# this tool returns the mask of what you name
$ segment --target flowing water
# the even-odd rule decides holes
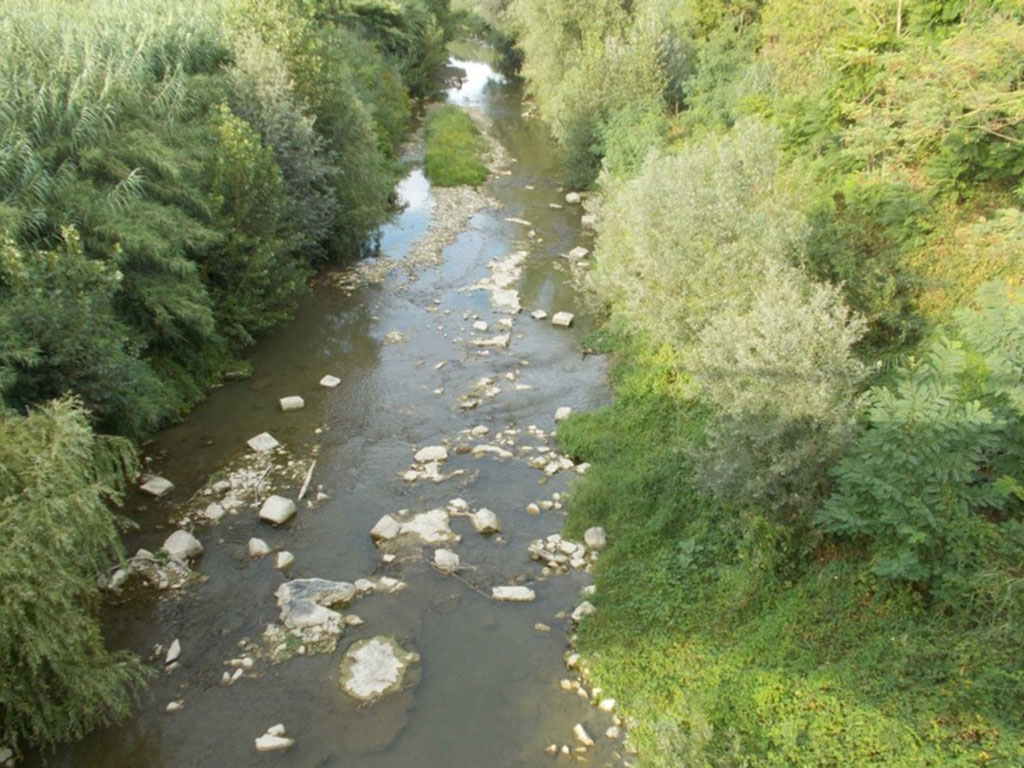
[[[593,326],[560,255],[590,239],[580,228],[580,206],[548,207],[562,201],[556,157],[541,125],[523,118],[519,86],[501,81],[485,64],[459,62],[468,75],[449,100],[481,110],[493,123],[495,133],[515,162],[486,189],[501,205],[478,212],[436,265],[422,268],[411,281],[401,265],[380,284],[361,286],[348,296],[323,283],[304,299],[293,321],[264,338],[252,351],[253,377],[218,388],[180,424],[164,431],[145,448],[154,471],[175,481],[176,491],[158,502],[134,497],[130,514],[141,526],[128,543],[155,551],[172,528],[168,521],[217,469],[246,452],[245,440],[267,429],[297,457],[318,457],[314,480],[328,497],[280,529],[261,524],[251,508],[195,531],[206,550],[196,567],[203,580],[177,591],[131,590],[106,616],[111,643],[147,656],[154,646],[179,638],[183,651],[178,669],[155,676],[134,718],[46,757],[50,766],[349,766],[358,768],[524,766],[556,763],[542,751],[550,743],[574,745],[572,727],[582,721],[599,743],[587,755],[591,764],[614,763],[615,744],[601,737],[612,718],[561,687],[570,621],[559,612],[571,611],[591,577],[579,571],[539,579],[540,565],[527,558],[529,541],[562,529],[564,509],[527,514],[527,505],[570,487],[573,471],[548,478],[517,454],[512,460],[453,454],[443,469],[466,473],[440,483],[402,481],[417,447],[439,443],[474,425],[520,428],[519,445],[541,445],[525,433],[531,423],[550,433],[558,406],[587,410],[608,400],[603,359],[582,354],[581,339]],[[396,577],[409,584],[401,593],[364,596],[349,609],[366,623],[347,629],[334,654],[301,656],[274,666],[263,662],[231,687],[220,684],[225,660],[238,656],[241,638],[259,639],[264,626],[279,619],[273,592],[288,578],[316,577],[348,581],[375,574]],[[422,511],[443,505],[454,496],[498,512],[503,526],[501,537],[480,537],[463,517],[451,523],[463,540],[453,547],[470,567],[459,580],[437,572],[421,558],[384,564],[368,532],[381,515],[403,509]],[[339,689],[336,667],[350,642],[380,634],[392,635],[422,656],[413,686],[362,706]],[[525,312],[516,316],[510,346],[484,354],[468,344],[474,314],[498,331],[488,292],[462,290],[488,275],[488,262],[518,250],[529,252],[518,288]],[[381,234],[381,252],[400,261],[430,226],[435,200],[421,171],[415,169],[398,188],[406,208]],[[251,559],[244,549],[253,535],[296,555],[287,576],[273,569],[273,558]],[[524,580],[538,593],[533,604],[496,603],[486,597],[490,586]],[[252,740],[280,721],[297,743],[285,753],[257,754]],[[503,391],[469,411],[458,402],[481,377],[494,377]],[[527,314],[536,308],[577,313],[572,329],[558,328]],[[307,402],[302,411],[281,413],[277,399],[300,394]],[[342,379],[337,389],[321,388],[317,381],[328,372]],[[541,241],[527,239],[526,226],[505,219],[529,219]],[[168,701],[184,700],[181,712],[164,713]],[[551,633],[535,631],[537,621],[551,625]],[[532,388],[517,390],[505,374]],[[299,483],[278,492],[295,497]]]

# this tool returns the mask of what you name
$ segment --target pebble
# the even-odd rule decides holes
[[[165,708],[165,712],[170,713],[174,713],[180,711],[184,708],[184,703],[179,700],[168,702]]]
[[[169,647],[165,657],[165,665],[170,665],[177,661],[180,658],[182,650],[180,642],[176,637]]]
[[[255,740],[255,747],[258,752],[262,752],[278,751],[287,749],[294,745],[294,740],[290,738],[278,736],[267,733]]]

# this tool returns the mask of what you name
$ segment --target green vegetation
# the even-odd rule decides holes
[[[135,471],[135,454],[127,440],[93,435],[87,411],[74,399],[53,400],[24,417],[6,410],[0,414],[3,459],[0,463],[0,573],[3,583],[0,608],[0,741],[16,747],[27,743],[46,744],[84,735],[89,729],[112,722],[129,712],[145,674],[140,662],[129,654],[107,652],[92,610],[98,601],[96,579],[121,552],[117,524],[107,505],[121,502],[125,479]]]
[[[128,712],[142,674],[137,661],[104,650],[95,616],[97,574],[119,556],[116,526],[108,510],[135,471],[130,444],[92,431],[139,438],[191,407],[224,372],[242,368],[238,354],[261,332],[288,317],[313,272],[328,261],[353,257],[391,212],[399,143],[407,129],[412,101],[430,95],[453,25],[446,0],[231,0],[148,2],[141,0],[0,0],[0,436],[0,561],[6,587],[0,605],[1,662],[0,743],[18,751],[81,735]]]
[[[601,344],[615,344],[617,402],[593,414],[576,414],[558,429],[563,449],[594,467],[572,490],[569,534],[604,524],[611,544],[597,568],[597,613],[581,626],[580,643],[595,683],[621,702],[645,766],[1012,765],[1024,763],[1024,654],[1014,636],[1024,614],[1021,422],[1024,190],[1024,15],[1018,2],[724,0],[616,2],[481,0],[473,8],[517,37],[529,90],[566,156],[569,184],[592,185],[598,231],[591,287],[611,313]]]
[[[486,150],[486,142],[470,115],[463,110],[451,105],[445,105],[432,110],[427,118],[426,129],[425,173],[434,185],[445,187],[464,185],[478,186],[486,180],[488,172],[480,157]]]

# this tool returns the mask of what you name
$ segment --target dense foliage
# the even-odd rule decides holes
[[[75,252],[64,275],[63,261],[50,258],[49,291],[87,266],[98,275],[85,281],[78,298],[40,304],[26,317],[27,291],[41,291],[41,279],[0,281],[0,320],[7,332],[31,341],[36,350],[18,348],[4,356],[5,400],[17,408],[72,390],[100,407],[93,412],[100,428],[138,436],[192,404],[253,336],[286,316],[316,264],[357,253],[370,233],[389,213],[397,144],[406,128],[411,97],[427,94],[447,37],[447,5],[439,0],[406,0],[400,3],[221,0],[213,3],[53,3],[36,0],[7,0],[0,21],[0,229],[8,245],[23,254],[26,270],[43,270],[35,253]],[[64,333],[73,301],[86,302],[110,321],[110,334],[74,328],[76,365],[60,362],[71,354]],[[75,243],[65,242],[63,232],[75,228]]]
[[[1022,249],[1024,214],[1024,12],[1019,2],[896,0],[655,0],[548,3],[541,0],[486,0],[475,7],[516,34],[530,91],[566,156],[570,184],[593,184],[598,230],[591,286],[607,307],[619,357],[616,404],[595,414],[574,416],[558,430],[565,448],[595,467],[573,491],[570,530],[604,523],[612,543],[598,570],[597,615],[582,626],[581,641],[597,683],[625,704],[644,765],[1015,765],[1024,761],[1022,653],[1013,633],[1024,617],[1021,459]]]
[[[112,722],[129,711],[144,675],[139,661],[126,653],[110,653],[104,646],[99,627],[91,612],[98,600],[96,581],[120,547],[118,527],[107,505],[121,500],[125,481],[134,468],[134,451],[125,439],[94,436],[87,411],[74,399],[53,400],[24,417],[5,410],[0,415],[0,532],[0,577],[5,585],[0,596],[0,739],[6,745],[43,744],[84,735],[89,729]]]
[[[0,569],[5,583],[0,608],[0,744],[19,750],[71,738],[126,714],[142,674],[138,661],[105,651],[95,613],[99,569],[119,555],[117,529],[107,506],[119,502],[123,485],[135,472],[130,443],[94,434],[93,429],[139,438],[194,404],[256,335],[287,317],[317,265],[355,255],[391,210],[399,143],[407,130],[413,100],[429,95],[452,28],[447,0],[171,0],[162,4],[135,0],[0,0],[0,438]]]

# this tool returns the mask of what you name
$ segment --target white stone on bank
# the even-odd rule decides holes
[[[587,548],[593,550],[603,550],[607,545],[606,533],[603,527],[598,526],[587,529],[584,534],[584,542]]]
[[[572,412],[572,408],[567,406],[562,406],[556,410],[554,418],[556,422],[560,422],[565,420],[570,416]]]

